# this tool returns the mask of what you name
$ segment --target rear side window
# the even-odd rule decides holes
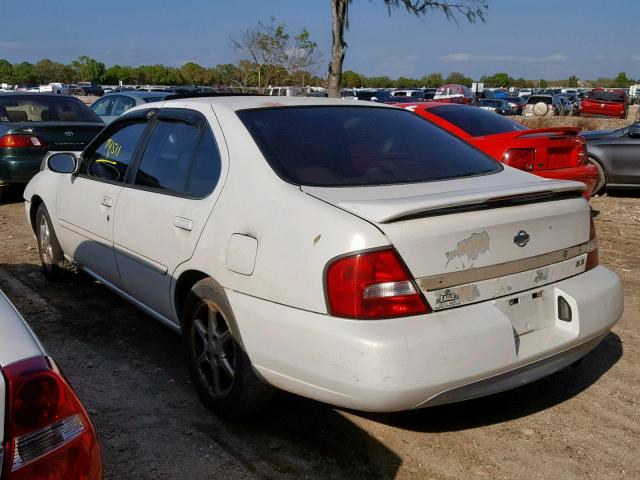
[[[80,173],[93,178],[117,182],[124,182],[128,167],[135,153],[140,138],[146,127],[147,122],[140,122],[129,124],[114,132],[109,138],[104,141],[94,150],[88,152],[84,158],[80,168]]]
[[[155,127],[146,147],[136,174],[134,184],[141,186],[162,190],[174,194],[186,194],[197,197],[203,197],[212,191],[217,183],[220,173],[220,158],[216,143],[210,131],[206,128],[201,129],[189,123],[172,120],[159,120]]]
[[[213,136],[209,130],[205,129],[195,154],[187,188],[187,194],[197,197],[203,197],[212,192],[216,185],[220,176],[221,166],[220,155]]]
[[[291,183],[312,186],[361,186],[423,182],[492,173],[501,170],[500,164],[442,129],[412,113],[401,109],[366,107],[330,107],[320,106],[246,110],[237,113],[271,166],[281,178]]]
[[[114,101],[114,97],[108,97],[100,99],[96,102],[90,107],[94,113],[101,116],[105,116],[110,114],[111,108]]]
[[[131,98],[122,96],[118,96],[113,105],[111,115],[120,115],[135,106],[135,100]]]
[[[497,115],[475,107],[460,105],[444,105],[439,107],[429,108],[427,111],[432,114],[440,117],[473,137],[505,133],[524,130],[529,128],[517,122],[503,116]],[[488,102],[494,102],[499,106],[501,102],[489,100]],[[488,101],[483,99],[483,105]]]

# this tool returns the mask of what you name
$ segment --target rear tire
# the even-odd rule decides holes
[[[232,333],[230,323],[234,317],[227,300],[220,288],[210,277],[197,282],[188,294],[183,311],[183,340],[190,374],[193,382],[202,400],[213,412],[222,417],[232,419],[248,416],[266,407],[275,395],[276,390],[258,377],[253,369],[250,359]]]
[[[593,195],[601,193],[604,188],[606,184],[606,174],[599,162],[592,157],[589,157],[589,162],[597,167],[598,174],[597,179],[592,194]]]
[[[59,281],[66,279],[69,272],[65,267],[65,261],[63,253],[54,230],[47,210],[43,203],[39,205],[36,215],[35,231],[38,243],[39,252],[43,273],[48,280]]]

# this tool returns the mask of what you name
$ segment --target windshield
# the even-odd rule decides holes
[[[506,133],[517,131],[527,130],[527,127],[517,122],[505,117],[477,108],[469,106],[450,104],[431,108],[427,110],[431,114],[436,115],[464,131],[469,135],[473,137]]]
[[[92,110],[77,99],[63,96],[14,95],[0,95],[0,122],[90,122],[103,123],[100,119]]]
[[[366,107],[317,106],[246,110],[237,113],[274,171],[284,180],[297,185],[334,187],[413,183],[472,176],[496,172],[502,169],[499,163],[423,118],[403,109]]]

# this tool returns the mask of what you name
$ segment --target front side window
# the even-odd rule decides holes
[[[133,158],[139,141],[146,127],[146,122],[139,122],[128,124],[116,131],[96,148],[86,153],[83,159],[80,169],[80,174],[93,178],[116,182],[124,182],[127,169]]]
[[[297,185],[337,187],[413,183],[473,176],[501,171],[499,163],[432,123],[406,110],[393,108],[325,106],[310,107],[290,107],[247,110],[236,112],[274,171],[284,180]]]

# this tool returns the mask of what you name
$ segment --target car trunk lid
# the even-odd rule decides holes
[[[101,123],[77,122],[28,122],[30,123],[18,124],[6,133],[15,134],[23,134],[36,136],[46,141],[46,146],[39,149],[34,146],[34,150],[48,150],[63,151],[67,150],[76,151],[80,151],[103,129],[105,125]]]
[[[579,194],[585,189],[583,183],[541,180],[509,168],[500,174],[486,177],[481,184],[477,178],[413,185],[382,187],[336,189],[302,187],[305,192],[376,224],[398,251],[432,307],[437,310],[495,298],[540,286],[583,271],[589,237],[589,206]]]

